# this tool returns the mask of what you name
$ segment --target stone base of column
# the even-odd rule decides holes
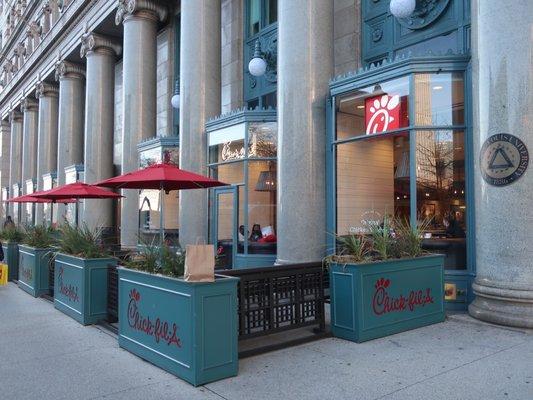
[[[476,280],[473,286],[474,293],[476,297],[469,307],[469,314],[473,317],[488,322],[508,326],[523,328],[533,329],[533,285],[520,287],[513,287],[507,284],[500,282],[493,282],[485,280],[481,281]]]

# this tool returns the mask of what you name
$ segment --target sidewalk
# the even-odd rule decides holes
[[[360,344],[334,339],[325,339],[308,344],[242,360],[238,377],[195,388],[129,353],[118,348],[115,336],[99,327],[84,327],[55,309],[49,301],[32,298],[13,284],[0,288],[0,400],[23,399],[129,399],[191,399],[384,399],[477,400],[510,399],[533,400],[533,333],[507,329],[480,323],[463,314],[453,315],[444,323]]]

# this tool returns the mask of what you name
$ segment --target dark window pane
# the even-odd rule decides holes
[[[267,15],[266,22],[267,20],[267,25],[269,25],[277,21],[277,0],[267,0]]]
[[[248,7],[248,17],[249,35],[252,36],[258,33],[260,29],[261,11],[261,0],[249,0]]]

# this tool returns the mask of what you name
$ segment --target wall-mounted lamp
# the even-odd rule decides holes
[[[411,16],[415,10],[416,6],[416,0],[390,0],[390,11],[392,15],[396,18],[402,19],[403,18],[407,18]]]
[[[259,40],[256,40],[254,54],[248,65],[248,69],[251,75],[258,77],[264,75],[266,71],[267,67],[267,62],[265,59],[264,55],[261,50],[261,46]]]
[[[180,108],[180,96],[179,79],[176,79],[175,86],[174,94],[171,100],[171,104],[173,108],[178,109]]]

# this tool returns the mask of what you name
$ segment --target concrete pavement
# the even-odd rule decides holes
[[[400,400],[405,399],[460,400],[533,399],[533,332],[506,329],[478,322],[463,314],[452,315],[444,323],[360,344],[332,338],[241,360],[239,376],[196,388],[119,348],[115,336],[99,327],[84,327],[58,311],[46,300],[33,298],[11,283],[6,287],[0,287],[0,400],[37,399],[112,399],[192,399],[366,399]]]

